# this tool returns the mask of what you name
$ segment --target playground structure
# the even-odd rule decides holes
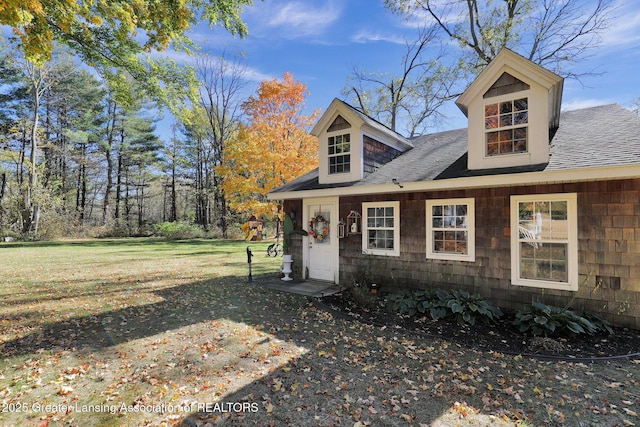
[[[263,222],[258,220],[253,214],[242,226],[242,230],[244,231],[245,235],[245,241],[258,241],[262,240],[263,226]]]

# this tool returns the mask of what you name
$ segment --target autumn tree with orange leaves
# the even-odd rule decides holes
[[[317,167],[317,138],[307,133],[318,116],[319,110],[310,115],[303,114],[304,100],[309,91],[303,83],[295,81],[292,73],[285,73],[282,80],[273,79],[264,81],[260,85],[255,96],[251,96],[242,106],[250,123],[241,127],[236,136],[224,149],[223,162],[217,171],[223,178],[223,189],[229,201],[232,210],[249,215],[273,217],[277,213],[278,203],[267,201],[266,194],[272,190]]]

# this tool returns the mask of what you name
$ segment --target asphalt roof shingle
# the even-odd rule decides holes
[[[275,190],[274,193],[339,187],[389,184],[394,178],[402,182],[418,182],[472,176],[505,174],[538,171],[555,171],[610,166],[640,164],[640,117],[616,103],[591,108],[562,112],[560,118],[560,124],[550,143],[550,163],[520,167],[478,170],[471,171],[467,169],[467,129],[459,129],[425,135],[410,140],[415,146],[359,181],[346,183],[321,185],[318,181],[318,170],[313,171]]]

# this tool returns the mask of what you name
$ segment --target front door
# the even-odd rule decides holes
[[[307,205],[307,222],[309,235],[306,239],[308,244],[306,256],[308,272],[308,277],[311,279],[322,280],[334,282],[336,279],[337,264],[338,260],[337,253],[338,248],[337,231],[337,203],[334,201],[323,203],[314,203]]]

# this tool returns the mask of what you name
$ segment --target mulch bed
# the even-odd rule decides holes
[[[410,332],[427,337],[445,339],[469,347],[485,351],[494,351],[502,353],[530,355],[540,358],[582,360],[588,361],[621,357],[640,357],[640,331],[626,328],[614,328],[614,334],[578,335],[571,335],[549,338],[536,337],[520,333],[513,324],[515,312],[508,312],[495,324],[460,325],[452,319],[433,320],[429,317],[411,317],[393,312],[386,307],[384,296],[380,295],[374,302],[366,307],[354,300],[349,291],[319,299],[317,304],[336,315],[347,316],[352,319],[385,327],[401,328]]]

